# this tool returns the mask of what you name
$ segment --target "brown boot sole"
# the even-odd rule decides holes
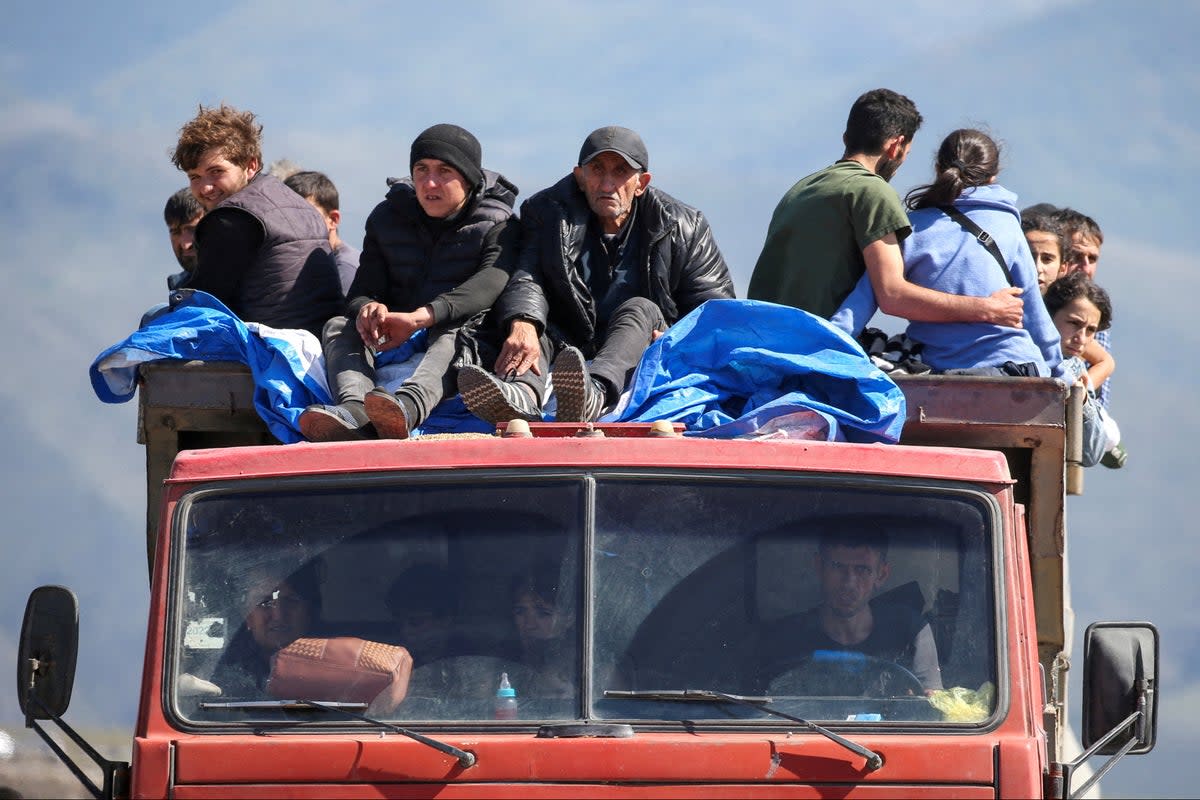
[[[392,394],[374,390],[366,394],[364,401],[367,414],[380,438],[401,439],[409,439],[409,424],[403,408],[398,399]]]

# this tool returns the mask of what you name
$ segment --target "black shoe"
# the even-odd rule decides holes
[[[1127,458],[1127,453],[1124,447],[1119,443],[1103,455],[1100,462],[1103,466],[1113,469],[1119,469],[1125,465]]]
[[[366,411],[379,437],[393,439],[408,439],[410,432],[410,421],[402,403],[396,395],[384,389],[377,387],[366,394],[364,400]]]
[[[347,408],[341,405],[313,405],[306,408],[299,417],[298,424],[301,432],[309,442],[347,441],[374,438],[370,423],[360,423]]]
[[[477,366],[471,365],[460,369],[457,380],[459,391],[467,408],[476,416],[490,423],[497,424],[518,418],[529,421],[540,421],[542,417],[541,411],[527,391],[517,384],[501,380],[488,371]]]
[[[602,386],[591,377],[582,352],[575,347],[567,346],[557,356],[551,368],[552,381],[557,401],[556,421],[565,422],[588,422],[598,420],[606,411],[606,394]]]

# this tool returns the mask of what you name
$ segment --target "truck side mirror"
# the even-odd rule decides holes
[[[1089,626],[1085,632],[1083,691],[1083,746],[1086,750],[1096,744],[1101,744],[1095,754],[1112,755],[1127,747],[1128,754],[1144,754],[1153,749],[1156,736],[1159,639],[1157,629],[1150,623],[1097,622]],[[1119,732],[1115,731],[1138,711],[1142,715]],[[1117,733],[1111,740],[1100,743],[1109,733]]]
[[[18,703],[27,720],[44,720],[62,716],[69,706],[73,685],[78,647],[78,602],[75,594],[64,586],[40,586],[32,592],[27,603],[18,650]]]

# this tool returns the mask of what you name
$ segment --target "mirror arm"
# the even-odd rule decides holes
[[[27,695],[27,708],[31,708],[34,703],[48,715],[48,719],[67,735],[102,771],[105,785],[101,788],[95,784],[31,714],[27,714],[26,727],[33,729],[84,786],[92,796],[100,800],[104,798],[112,798],[117,794],[127,794],[129,765],[123,762],[106,759],[66,722],[46,708],[36,696],[31,687]]]
[[[1148,688],[1149,681],[1139,679],[1137,709],[1128,716],[1076,758],[1063,765],[1063,778],[1066,796],[1073,799],[1081,797],[1111,769],[1116,763],[1144,739],[1147,720],[1147,695],[1152,690]],[[1115,753],[1077,790],[1071,791],[1071,779],[1076,768],[1132,725],[1136,725],[1133,736]]]

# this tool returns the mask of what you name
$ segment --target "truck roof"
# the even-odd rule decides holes
[[[447,470],[525,467],[600,468],[649,468],[723,470],[789,470],[822,473],[879,475],[1001,483],[1012,482],[1003,453],[947,447],[836,443],[796,440],[723,440],[694,437],[631,435],[628,426],[618,435],[576,437],[557,435],[534,423],[532,438],[468,435],[357,442],[221,448],[180,451],[168,479],[170,483],[300,475],[325,475],[420,470]],[[649,432],[650,425],[635,426]],[[606,433],[603,424],[595,429]]]

